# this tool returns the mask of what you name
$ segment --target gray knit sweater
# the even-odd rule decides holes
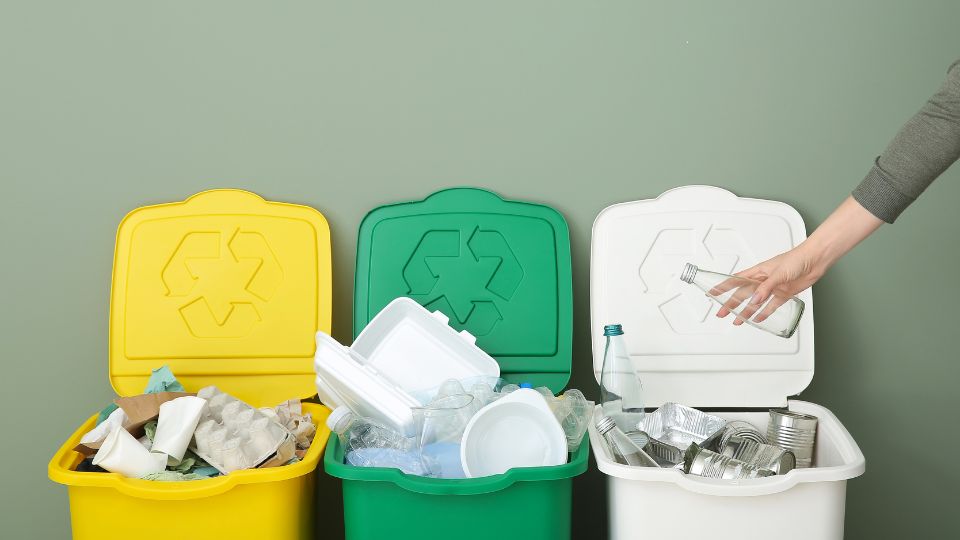
[[[891,223],[941,174],[960,158],[960,59],[949,68],[947,78],[941,87],[926,103],[900,130],[885,150],[876,160],[874,166],[852,193],[853,197],[865,208],[883,221]]]

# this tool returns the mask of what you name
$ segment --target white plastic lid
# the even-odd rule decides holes
[[[814,375],[813,299],[809,289],[798,295],[807,305],[796,334],[787,340],[746,325],[733,327],[732,318],[718,319],[714,315],[719,306],[696,287],[679,281],[679,275],[687,261],[703,269],[733,274],[795,247],[806,238],[805,226],[797,210],[781,202],[743,198],[721,188],[706,186],[683,186],[666,192],[657,198],[613,205],[603,210],[594,223],[591,248],[591,325],[595,375],[599,381],[604,349],[603,325],[622,324],[627,347],[643,383],[645,406],[656,407],[671,401],[697,407],[769,407],[786,405],[787,397],[805,389]]]

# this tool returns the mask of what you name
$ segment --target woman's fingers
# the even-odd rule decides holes
[[[754,304],[751,299],[745,306],[737,316],[733,324],[738,326],[744,323],[745,321],[750,319],[754,314],[762,306],[759,304]]]
[[[719,296],[739,286],[743,280],[738,277],[731,277],[711,288],[709,294],[713,296]]]
[[[753,293],[757,285],[753,282],[746,282],[741,285],[722,305],[721,309],[717,313],[717,317],[723,317],[733,311],[747,300]]]
[[[777,291],[774,295],[758,314],[753,318],[754,322],[761,322],[766,319],[781,306],[788,301],[791,297],[782,292]]]

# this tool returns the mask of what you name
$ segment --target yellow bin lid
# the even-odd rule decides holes
[[[166,363],[189,392],[214,383],[222,390],[257,406],[272,405],[294,397],[307,397],[315,394],[313,363],[316,330],[331,331],[331,254],[328,224],[322,214],[306,206],[269,202],[250,192],[228,189],[201,192],[182,202],[143,207],[130,212],[119,225],[113,271],[109,336],[109,373],[112,386],[120,396],[142,394],[152,370]]]

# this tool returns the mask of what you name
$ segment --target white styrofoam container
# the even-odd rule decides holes
[[[724,273],[735,273],[796,246],[806,238],[805,226],[796,210],[780,202],[741,198],[723,189],[706,186],[686,186],[667,191],[658,198],[613,205],[600,212],[594,224],[591,248],[591,316],[595,375],[599,378],[604,348],[603,324],[622,323],[628,349],[643,383],[646,406],[655,408],[669,401],[705,408],[729,420],[748,420],[765,433],[769,407],[784,407],[819,417],[814,466],[767,478],[736,481],[701,478],[670,469],[630,467],[615,463],[593,424],[588,429],[598,468],[608,476],[611,539],[647,537],[660,540],[690,538],[696,529],[714,539],[778,538],[788,540],[830,540],[843,538],[846,481],[864,473],[865,457],[843,424],[827,409],[816,404],[786,400],[806,388],[814,374],[812,294],[807,290],[799,296],[808,305],[797,332],[786,340],[746,325],[734,328],[731,317],[721,320],[713,316],[718,306],[699,291],[677,279],[685,262]]]
[[[322,402],[332,408],[346,406],[362,416],[376,420],[385,425],[408,437],[414,435],[415,423],[412,408],[422,406],[420,402],[381,375],[375,368],[365,364],[364,359],[348,347],[344,346],[328,335],[319,331],[316,336],[317,346],[315,357],[316,384],[319,396]]]
[[[478,377],[499,378],[499,364],[475,345],[475,338],[465,331],[457,332],[447,324],[448,319],[439,312],[430,312],[411,299],[400,297],[390,303],[368,323],[351,347],[344,346],[322,331],[317,333],[315,358],[316,384],[320,399],[330,407],[345,406],[363,416],[377,420],[407,436],[415,435],[415,423],[412,408],[424,405],[417,397],[419,392],[437,387],[449,379],[463,380]]]
[[[449,317],[438,311],[431,312],[410,298],[400,297],[392,301],[377,314],[358,335],[351,348],[393,383],[412,394],[436,388],[449,379],[461,380],[479,377],[497,378],[500,374],[500,367],[496,360],[475,345],[476,338],[465,330],[458,332],[448,325]]]

